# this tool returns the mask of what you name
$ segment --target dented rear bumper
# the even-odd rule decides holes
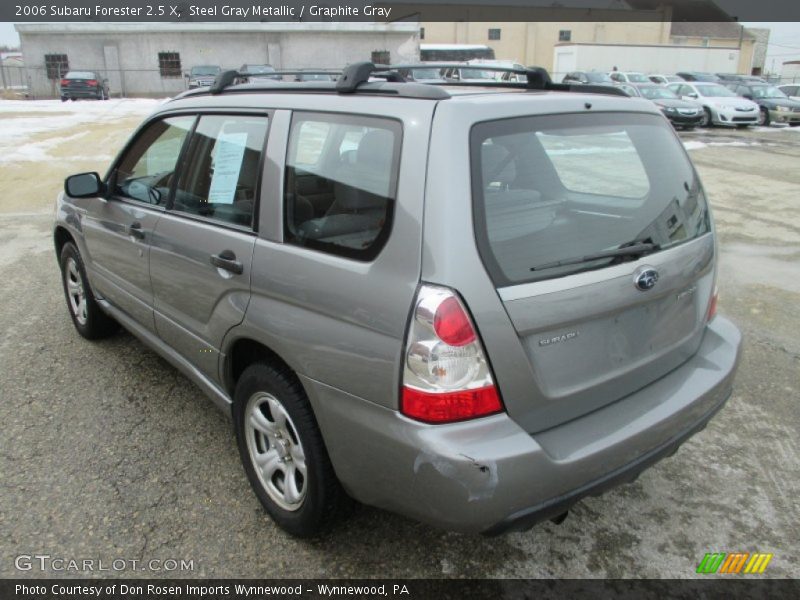
[[[698,353],[683,365],[646,387],[606,407],[543,432],[530,435],[505,414],[449,425],[428,425],[409,420],[397,412],[360,399],[308,378],[301,378],[315,410],[335,471],[347,491],[358,500],[450,530],[496,534],[530,527],[536,522],[559,515],[580,499],[636,478],[641,471],[674,452],[685,440],[704,427],[730,396],[741,344],[741,334],[731,322],[718,316],[708,327]]]

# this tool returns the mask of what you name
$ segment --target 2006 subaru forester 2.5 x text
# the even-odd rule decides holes
[[[739,330],[716,313],[716,248],[712,220],[698,175],[668,122],[650,102],[621,96],[613,88],[554,84],[542,69],[519,70],[526,82],[431,85],[403,81],[397,70],[361,63],[348,67],[335,83],[234,82],[245,74],[223,73],[212,87],[189,92],[161,106],[137,131],[102,180],[96,173],[71,176],[58,200],[55,239],[69,312],[79,333],[89,339],[109,335],[120,323],[175,365],[233,417],[241,459],[253,489],[275,522],[295,535],[310,536],[329,524],[349,497],[449,529],[490,534],[528,528],[538,520],[561,517],[578,499],[630,480],[702,428],[730,395],[740,347]]]

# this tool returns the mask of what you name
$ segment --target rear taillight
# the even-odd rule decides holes
[[[716,315],[717,311],[718,295],[718,290],[716,286],[715,286],[712,294],[709,300],[706,317],[706,322],[710,322]]]
[[[90,86],[96,86],[98,82],[96,81],[98,80],[88,80],[87,83]]]
[[[408,417],[430,423],[443,423],[469,419],[501,412],[503,408],[499,393],[494,383],[486,356],[475,327],[463,303],[454,291],[443,287],[424,285],[419,290],[408,331],[400,404],[400,411]]]
[[[69,80],[63,79],[60,81],[60,85],[63,87],[67,86],[69,84]]]

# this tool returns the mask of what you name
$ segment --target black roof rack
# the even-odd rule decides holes
[[[432,99],[443,99],[451,96],[439,86],[498,88],[546,91],[560,91],[623,96],[628,97],[624,90],[608,85],[553,83],[546,69],[539,67],[518,68],[461,62],[449,63],[413,63],[390,65],[376,65],[371,62],[359,62],[348,65],[341,71],[308,69],[284,71],[279,70],[267,73],[249,73],[230,70],[218,74],[207,93],[219,94],[228,91],[251,91],[258,89],[280,92],[335,92],[340,94],[373,93]],[[526,81],[474,81],[450,80],[417,82],[405,76],[414,69],[427,69],[431,68],[444,69],[456,68],[507,73],[524,76]],[[340,75],[335,82],[286,82],[268,79],[274,75],[296,75],[300,74],[317,74]],[[230,88],[233,84],[246,82],[251,77],[259,80],[248,85]],[[206,93],[198,89],[190,95]],[[373,79],[381,79],[387,82],[377,82]]]

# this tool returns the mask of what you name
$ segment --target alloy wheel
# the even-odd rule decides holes
[[[70,309],[73,315],[80,325],[85,325],[88,318],[86,293],[84,283],[77,264],[74,258],[69,258],[66,264],[64,275]]]
[[[262,486],[272,500],[281,508],[288,511],[296,511],[302,506],[307,494],[307,471],[304,449],[288,411],[276,397],[266,392],[258,392],[249,399],[245,411],[245,427],[247,447],[253,467]]]

